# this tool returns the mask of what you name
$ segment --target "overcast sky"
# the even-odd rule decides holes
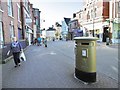
[[[55,24],[55,22],[57,22],[62,23],[60,22],[64,19],[62,18],[65,17],[72,18],[73,14],[74,13],[80,11],[82,8],[82,2],[79,1],[81,0],[64,0],[66,1],[62,0],[58,1],[54,0],[29,0],[33,5],[34,8],[38,8],[41,12],[41,20],[44,20],[46,21],[44,22],[41,21],[42,27],[42,28],[45,27],[45,29],[46,29],[51,26]]]

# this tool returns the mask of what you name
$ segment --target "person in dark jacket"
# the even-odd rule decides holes
[[[47,39],[45,37],[43,41],[45,47],[47,47]]]
[[[13,39],[13,42],[11,44],[11,50],[13,55],[15,66],[15,67],[20,66],[21,63],[20,62],[19,56],[22,49],[22,46],[21,45],[17,40],[15,36]]]

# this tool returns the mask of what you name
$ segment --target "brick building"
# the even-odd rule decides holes
[[[1,26],[0,31],[1,36],[0,39],[0,47],[2,51],[2,59],[3,61],[10,56],[11,56],[11,52],[10,54],[7,54],[10,49],[10,45],[12,41],[12,37],[15,37],[13,36],[17,37],[17,38],[22,44],[23,48],[27,47],[26,46],[26,43],[23,38],[22,30],[21,15],[20,0],[19,0],[16,2],[12,2],[12,0],[2,0],[4,1],[0,1],[0,28]]]
[[[105,22],[107,21],[105,20],[109,18],[109,1],[103,0],[84,0],[83,5],[83,10],[80,10],[80,11],[76,13],[76,17],[78,21],[78,25],[81,30],[83,30],[84,35],[86,36],[90,36],[92,33],[92,36],[97,37],[99,38],[101,42],[104,41],[102,42],[106,42],[106,38],[112,34],[108,33],[109,29],[109,23]]]
[[[3,60],[1,61],[0,61],[4,63],[5,60],[12,55],[12,53],[8,54],[8,52],[10,49],[10,45],[12,41],[12,37],[17,37],[18,41],[21,43],[23,48],[24,48],[28,45],[30,45],[32,40],[33,40],[34,34],[33,35],[34,30],[33,32],[34,17],[33,10],[33,6],[34,5],[30,4],[29,0],[25,0],[23,3],[23,0],[18,0],[14,2],[14,0],[13,1],[11,0],[0,0],[0,52],[1,50],[0,56],[2,56],[0,60]]]
[[[40,20],[40,16],[41,10],[40,12],[38,8],[33,8],[33,12],[34,22],[34,38],[39,37],[41,36],[42,32],[40,29],[41,29],[40,26],[40,22],[41,24]]]
[[[31,45],[31,43],[33,39],[33,23],[32,25],[33,20],[32,22],[33,17],[32,10],[32,6],[29,1],[30,0],[25,0],[23,3],[21,0],[21,8],[22,16],[21,14],[22,18],[22,22],[23,34],[25,40],[26,38],[27,44],[27,45]]]

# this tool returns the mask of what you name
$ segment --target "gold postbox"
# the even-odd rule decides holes
[[[75,58],[75,76],[79,79],[85,82],[89,83],[96,82],[96,42],[97,38],[95,37],[75,37],[74,39],[76,44],[75,47],[76,45],[75,50],[75,55],[76,53]]]

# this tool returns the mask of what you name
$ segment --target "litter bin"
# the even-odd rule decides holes
[[[75,59],[75,77],[83,81],[83,82],[90,83],[96,82],[96,40],[99,40],[95,37],[75,37],[74,39],[76,44],[75,47],[76,45],[75,50],[75,55],[76,53],[75,57],[76,61]]]

